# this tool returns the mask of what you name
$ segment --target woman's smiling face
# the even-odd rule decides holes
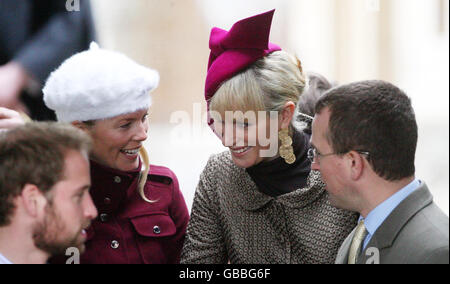
[[[91,157],[94,161],[111,168],[123,171],[128,171],[135,170],[139,165],[139,151],[142,146],[142,142],[147,139],[148,123],[148,110],[145,109],[134,112],[103,120],[96,121],[94,125],[86,129],[93,140],[94,145]]]

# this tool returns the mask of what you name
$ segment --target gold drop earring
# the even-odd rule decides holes
[[[285,161],[288,164],[293,164],[296,160],[292,145],[293,141],[288,132],[288,128],[279,131],[279,138],[281,142],[281,146],[279,147],[279,151],[280,155]]]

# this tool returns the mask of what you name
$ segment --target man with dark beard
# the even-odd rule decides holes
[[[89,194],[90,180],[88,153],[91,146],[91,141],[85,134],[71,126],[52,123],[30,123],[0,134],[0,264],[25,263],[46,263],[50,256],[58,254],[64,254],[68,248],[78,249],[81,254],[84,250],[84,243],[86,239],[86,229],[97,215],[97,211]]]

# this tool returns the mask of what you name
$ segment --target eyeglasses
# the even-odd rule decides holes
[[[313,163],[317,163],[315,161],[316,156],[318,161],[323,157],[334,155],[338,154],[336,153],[321,154],[314,148],[310,148],[307,153],[307,156],[309,160]]]
[[[314,148],[310,148],[307,153],[307,156],[309,160],[313,163],[320,163],[320,159],[327,156],[336,155],[340,155],[345,153],[335,153],[321,154]],[[362,155],[365,155],[368,160],[370,153],[366,151],[355,151]],[[315,158],[317,157],[317,162],[315,162]]]

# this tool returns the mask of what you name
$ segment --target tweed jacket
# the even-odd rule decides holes
[[[182,252],[181,263],[190,264],[221,264],[229,262],[233,264],[276,264],[299,263],[333,263],[340,245],[356,225],[358,214],[334,208],[329,204],[328,195],[318,172],[312,171],[309,176],[307,186],[290,193],[274,198],[261,193],[245,170],[237,167],[233,162],[229,151],[211,157],[201,175],[195,196],[186,238]]]
[[[424,182],[421,186],[400,203],[375,232],[371,239],[364,250],[359,256],[356,263],[361,264],[426,264],[449,263],[449,218],[436,205],[433,201],[433,198]],[[352,231],[340,248],[336,261],[337,264],[344,264],[348,262],[348,253],[353,236],[355,232]]]

